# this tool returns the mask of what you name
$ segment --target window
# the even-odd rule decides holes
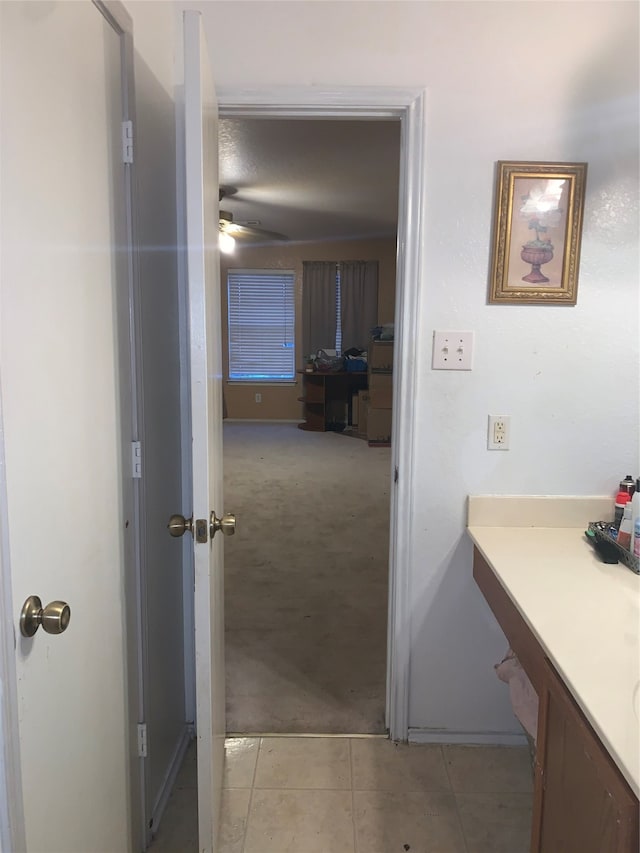
[[[295,378],[294,336],[295,332],[294,277],[293,270],[261,270],[237,269],[228,271],[229,380],[240,382],[293,382]]]

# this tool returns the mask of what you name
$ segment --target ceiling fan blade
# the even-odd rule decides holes
[[[240,242],[258,242],[287,241],[290,239],[286,235],[260,228],[255,225],[236,223],[232,212],[220,208],[219,215],[219,224],[220,230],[228,234]],[[238,190],[234,187],[219,187],[219,196],[220,202],[224,198],[230,195],[234,195]]]
[[[288,241],[289,239],[286,235],[252,226],[247,226],[231,222],[231,223],[221,220],[221,229],[232,236],[237,240],[244,242],[259,241]]]

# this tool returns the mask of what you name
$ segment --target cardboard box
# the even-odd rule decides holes
[[[357,430],[359,418],[359,395],[357,392],[351,395],[351,425],[356,432]]]
[[[367,436],[369,444],[388,445],[391,441],[391,433],[392,413],[391,409],[379,409],[370,407],[368,411],[367,432]]]
[[[358,391],[358,424],[357,433],[365,437],[367,436],[368,416],[370,401],[369,391]]]
[[[370,404],[372,408],[387,409],[391,409],[392,405],[393,387],[392,374],[378,374],[372,373],[369,378],[369,384]]]
[[[393,368],[393,361],[394,341],[371,341],[369,345],[368,354],[368,364],[370,372],[388,371],[391,372]]]

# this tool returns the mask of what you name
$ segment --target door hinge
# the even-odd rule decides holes
[[[132,477],[139,480],[142,476],[142,468],[141,445],[141,441],[133,441],[131,444]]]
[[[122,157],[123,163],[128,164],[133,163],[133,124],[131,120],[122,121]]]
[[[147,725],[144,723],[139,723],[137,726],[138,757],[145,758],[147,757]]]

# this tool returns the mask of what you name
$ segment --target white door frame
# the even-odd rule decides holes
[[[411,642],[410,574],[413,513],[413,465],[416,431],[414,407],[418,365],[414,353],[418,325],[425,169],[426,115],[425,111],[426,91],[418,88],[342,87],[326,90],[313,87],[275,87],[266,89],[218,89],[219,112],[221,117],[272,118],[326,118],[399,119],[401,123],[401,143],[398,216],[393,407],[390,524],[386,723],[392,739],[406,741],[408,736],[409,677]]]
[[[126,692],[127,700],[128,734],[130,741],[134,738],[138,723],[145,718],[145,690],[146,672],[144,558],[142,528],[144,509],[144,496],[139,479],[132,479],[133,552],[129,555],[124,580],[127,670]],[[140,285],[136,249],[135,184],[135,158],[133,163],[124,167],[125,192],[127,211],[126,231],[127,235],[128,299],[128,354],[130,363],[127,384],[131,398],[128,407],[131,419],[129,426],[130,441],[140,440],[141,378],[139,296]],[[91,0],[121,38],[123,121],[131,121],[136,132],[133,20],[119,0]],[[146,849],[149,832],[145,803],[147,781],[144,759],[138,757],[138,749],[129,747],[130,836],[134,851]],[[127,367],[124,363],[121,368],[126,371]]]
[[[126,686],[129,750],[129,756],[130,838],[134,850],[146,849],[150,832],[146,822],[147,782],[145,760],[138,756],[136,737],[138,723],[145,720],[145,688],[147,673],[145,620],[146,616],[144,542],[142,531],[142,520],[144,516],[144,496],[140,480],[133,478],[131,482],[131,516],[133,520],[133,539],[131,552],[127,556],[123,590],[126,628]],[[129,370],[124,362],[121,369],[128,375],[122,389],[130,398],[126,407],[130,422],[122,425],[130,439],[123,442],[125,453],[129,452],[130,442],[141,438],[141,361],[140,357],[139,276],[136,247],[137,243],[135,207],[135,156],[133,163],[124,165],[126,220],[124,228],[127,238],[128,304],[127,318],[121,318],[124,333],[127,322]],[[120,0],[91,0],[121,39],[123,121],[131,121],[136,134],[136,112],[133,20]]]

